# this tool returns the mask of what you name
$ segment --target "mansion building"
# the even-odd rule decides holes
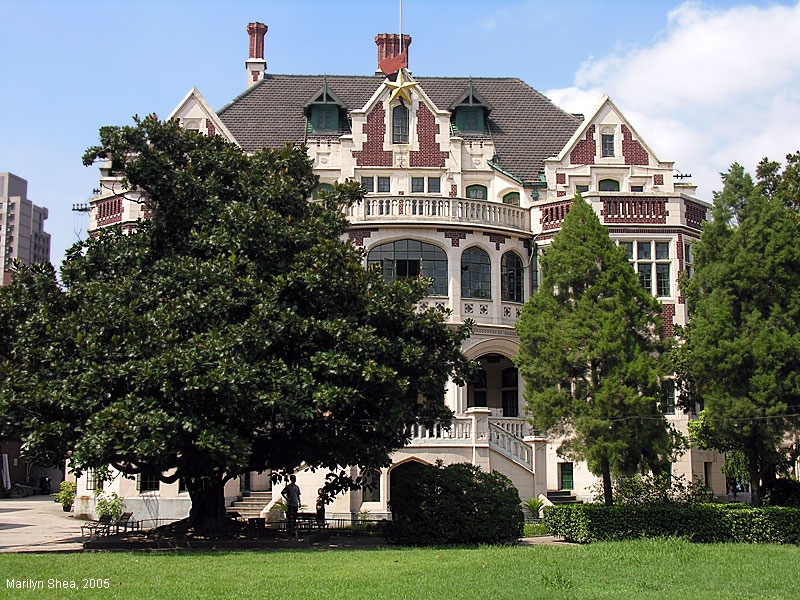
[[[523,399],[524,384],[514,364],[520,342],[514,330],[523,305],[537,289],[541,276],[538,259],[557,233],[576,193],[589,202],[615,242],[624,246],[639,282],[661,302],[667,336],[674,325],[686,323],[686,306],[677,284],[681,272],[692,270],[693,248],[711,206],[695,197],[695,187],[676,172],[672,162],[661,161],[608,96],[587,116],[568,113],[517,78],[415,76],[407,69],[411,36],[394,34],[376,35],[378,67],[384,70],[365,76],[280,75],[268,72],[264,52],[265,24],[250,22],[245,91],[219,110],[213,110],[194,87],[169,115],[187,129],[222,136],[249,152],[304,143],[322,188],[348,180],[360,181],[366,191],[365,200],[346,209],[350,227],[346,237],[365,252],[365,266],[376,264],[387,280],[423,276],[434,281],[422,305],[446,309],[453,325],[470,318],[475,324],[472,336],[463,344],[463,352],[481,367],[467,386],[449,385],[445,401],[455,414],[450,430],[413,428],[409,445],[393,454],[375,489],[346,493],[327,508],[329,516],[352,515],[366,510],[379,517],[389,514],[393,482],[403,477],[408,462],[467,462],[508,475],[524,498],[567,493],[581,500],[591,500],[597,480],[584,465],[557,455],[558,440],[534,429]],[[110,484],[140,519],[181,517],[188,515],[189,498],[178,484],[118,478]],[[90,232],[111,225],[133,226],[145,212],[104,163],[101,167],[101,193],[90,199]],[[673,474],[705,482],[718,496],[727,492],[719,454],[691,449],[673,464]],[[225,496],[231,503],[246,492],[269,492],[269,473],[253,473],[229,484]],[[661,407],[675,427],[685,432],[689,415],[676,408],[674,382],[667,380]],[[324,473],[298,472],[298,482],[308,503],[321,485]],[[79,480],[78,495],[88,496],[95,485],[89,473]],[[263,514],[279,496],[260,495]]]

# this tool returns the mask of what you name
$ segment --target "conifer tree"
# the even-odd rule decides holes
[[[666,467],[673,449],[674,438],[666,420],[659,410],[663,377],[669,373],[663,358],[661,307],[655,298],[641,286],[621,247],[616,246],[590,206],[579,195],[574,201],[560,231],[542,258],[543,285],[525,306],[516,328],[520,337],[519,367],[526,384],[525,397],[536,428],[548,430],[550,435],[561,436],[560,455],[586,461],[591,472],[603,478],[605,504],[612,504],[612,476],[631,474],[639,470],[659,471]]]

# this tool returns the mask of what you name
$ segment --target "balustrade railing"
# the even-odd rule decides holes
[[[602,197],[604,223],[635,223],[664,224],[668,215],[666,198],[641,198],[619,197]]]
[[[366,196],[362,202],[349,207],[344,212],[351,222],[360,222],[393,220],[480,224],[490,226],[529,231],[529,214],[527,210],[516,206],[482,200],[458,198],[401,196]]]
[[[449,430],[439,423],[431,428],[426,427],[419,423],[412,425],[409,432],[412,442],[423,442],[429,440],[472,440],[473,436],[472,423],[472,419],[466,418],[454,418],[451,423]]]
[[[533,471],[534,467],[533,462],[533,451],[530,445],[525,442],[522,437],[514,434],[496,422],[496,420],[492,420],[489,425],[490,433],[489,443],[490,447],[528,468]]]

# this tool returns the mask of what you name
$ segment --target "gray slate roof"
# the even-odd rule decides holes
[[[558,154],[582,122],[581,118],[561,110],[544,96],[517,78],[417,77],[413,78],[439,109],[445,110],[460,98],[470,85],[493,109],[489,116],[490,137],[494,140],[497,156],[495,161],[501,169],[524,181],[537,180],[545,159]],[[281,75],[268,73],[264,79],[244,92],[217,113],[242,147],[249,152],[264,148],[278,148],[289,142],[305,142],[306,130],[303,108],[322,88],[324,82],[349,110],[362,108],[385,80],[382,76]]]

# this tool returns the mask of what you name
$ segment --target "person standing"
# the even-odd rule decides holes
[[[297,514],[299,509],[301,492],[299,487],[296,483],[296,475],[291,475],[289,484],[285,486],[281,492],[286,504],[287,526],[290,533],[294,533],[296,528],[297,518]]]
[[[323,488],[319,488],[318,492],[318,496],[316,502],[316,517],[317,525],[320,529],[325,527],[325,497]]]

